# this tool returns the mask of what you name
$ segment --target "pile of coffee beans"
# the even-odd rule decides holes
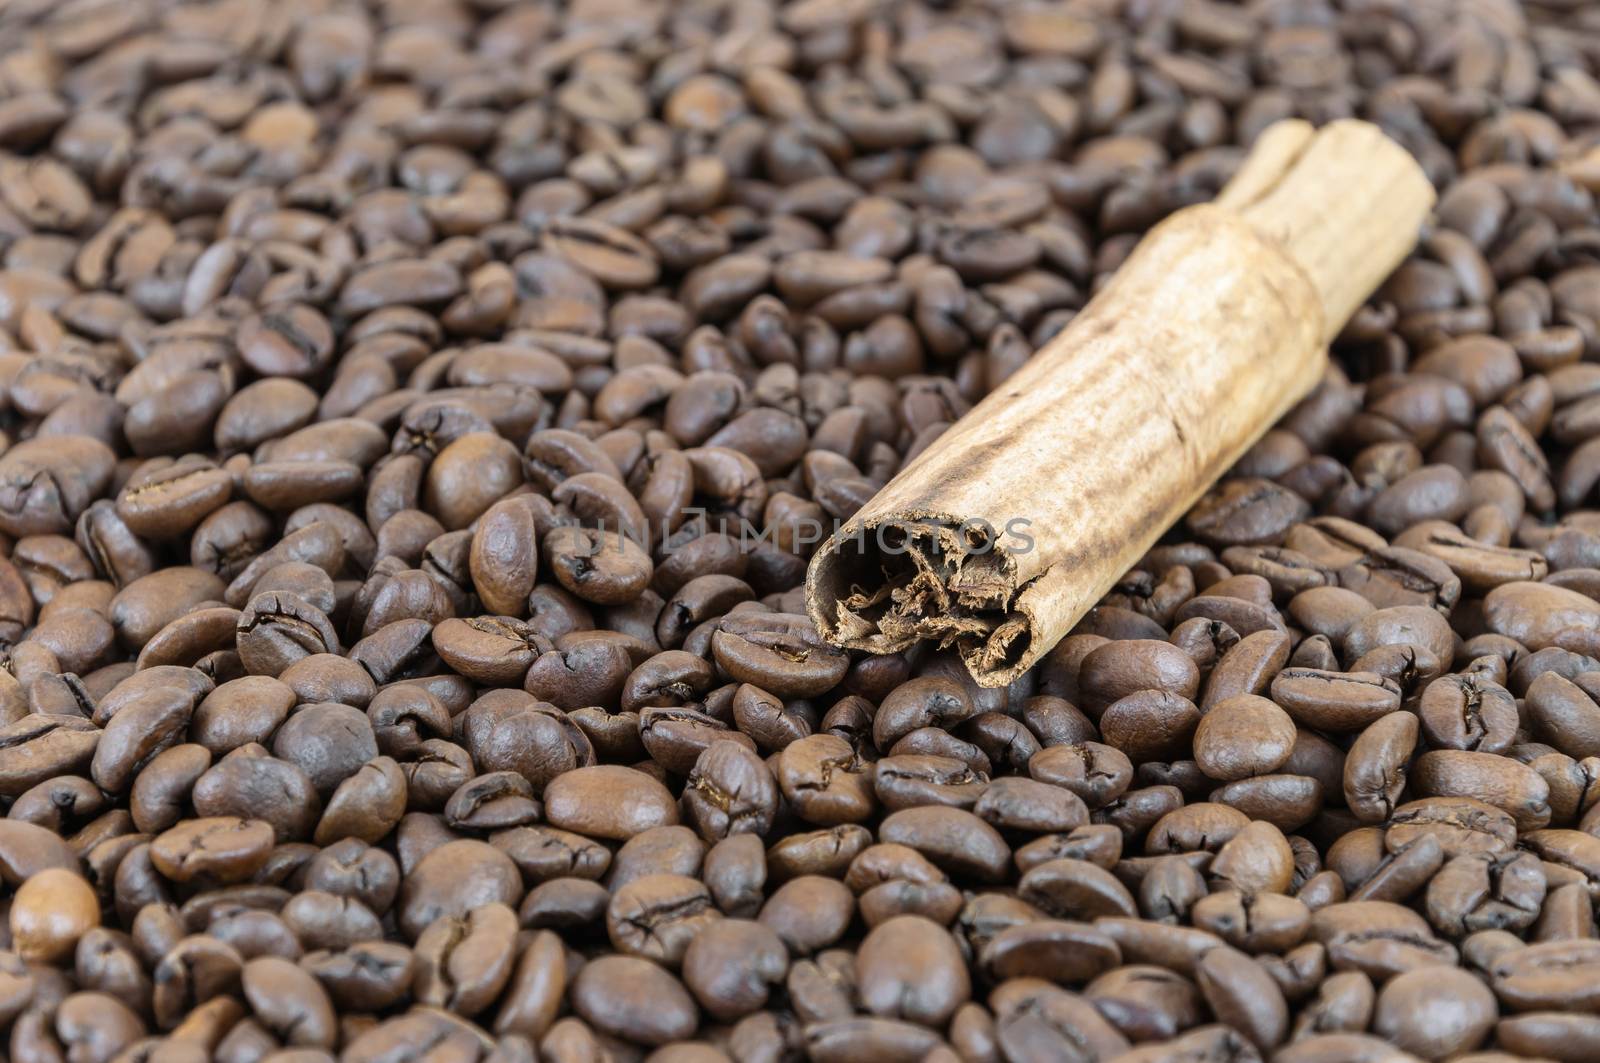
[[[0,4],[0,1022],[11,1061],[665,1063],[1371,1063],[1401,1060],[1600,1060],[1600,10],[1570,0],[414,0],[12,0]],[[1366,117],[1416,155],[1441,195],[1418,249],[1340,335],[1329,374],[1039,666],[1005,690],[975,687],[948,650],[869,658],[821,643],[802,606],[804,566],[816,542],[1067,324],[1153,222],[1215,194],[1269,123]]]

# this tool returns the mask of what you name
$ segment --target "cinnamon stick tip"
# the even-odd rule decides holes
[[[1034,662],[1037,631],[1032,617],[1019,600],[1027,584],[1019,584],[1016,563],[989,528],[949,513],[898,512],[852,522],[833,536],[812,556],[806,580],[806,608],[822,637],[842,647],[878,653],[896,653],[922,641],[933,641],[941,648],[955,648],[980,686],[1004,686]]]

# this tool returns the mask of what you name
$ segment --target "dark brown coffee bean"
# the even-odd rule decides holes
[[[789,956],[782,940],[768,927],[760,923],[742,919],[722,919],[707,925],[688,947],[683,962],[683,979],[704,1010],[722,1021],[735,1021],[762,1008],[767,1001],[772,987],[782,982],[789,968]]]
[[[648,958],[675,967],[680,964],[689,945],[700,930],[721,918],[704,884],[684,876],[664,873],[647,875],[629,882],[613,892],[606,914],[606,928],[614,947],[627,954]]]
[[[614,766],[592,766],[569,771],[559,776],[545,789],[544,798],[547,819],[552,825],[594,838],[623,840],[649,827],[677,823],[677,812],[668,790],[652,777],[636,770]]]
[[[1376,674],[1351,672],[1341,673],[1317,669],[1289,668],[1277,674],[1271,685],[1272,698],[1298,722],[1320,730],[1341,731],[1360,730],[1372,721],[1393,711],[1400,706],[1400,692],[1396,684]]]
[[[209,878],[224,882],[234,882],[248,878],[268,857],[275,836],[270,825],[260,821],[223,817],[187,821],[157,837],[151,846],[150,859],[167,878],[180,882]]]
[[[876,806],[871,767],[862,762],[848,742],[836,735],[818,734],[796,741],[784,749],[778,758],[776,776],[785,798],[804,820],[824,826],[857,822],[867,817]]]
[[[847,656],[811,633],[774,631],[735,632],[724,629],[712,636],[712,648],[717,664],[735,680],[751,683],[780,697],[808,697],[830,689],[843,677],[848,664]]]
[[[508,686],[520,684],[542,648],[550,644],[525,624],[512,616],[483,616],[463,619],[452,617],[441,620],[431,631],[432,644],[440,659],[461,675],[479,682]]]
[[[855,900],[849,890],[835,879],[818,874],[802,874],[790,879],[772,893],[762,907],[757,919],[778,934],[794,956],[804,956],[835,944],[845,935],[855,915]]]
[[[638,1043],[659,1045],[689,1037],[696,1026],[696,1007],[694,999],[671,973],[646,960],[628,956],[608,956],[585,965],[572,983],[571,998],[578,1014],[602,1032]]]
[[[1195,758],[1201,769],[1211,778],[1228,781],[1274,771],[1286,761],[1293,745],[1296,730],[1288,715],[1267,699],[1252,695],[1242,695],[1214,705],[1200,721],[1194,736]]]
[[[435,920],[447,916],[461,917],[480,905],[498,902],[512,907],[520,901],[523,890],[521,878],[511,860],[496,848],[475,840],[448,841],[427,854],[405,877],[399,899],[399,919],[402,929],[415,940]]]
[[[1279,1043],[1287,1033],[1288,1019],[1287,1008],[1281,993],[1260,965],[1241,952],[1225,947],[1213,950],[1200,959],[1196,972],[1197,984],[1214,1014],[1245,1034],[1257,1047],[1265,1050]]]
[[[78,774],[87,769],[94,757],[103,734],[88,721],[73,717],[53,716],[26,716],[0,729],[0,785],[9,796],[18,796],[35,786],[57,776]]]
[[[649,558],[637,544],[618,532],[589,529],[575,526],[563,526],[553,530],[542,542],[554,575],[564,588],[582,600],[601,605],[618,605],[634,601],[649,583],[653,571]]]
[[[1132,781],[1132,764],[1120,751],[1096,742],[1084,742],[1079,744],[1053,746],[1040,751],[1029,762],[1029,774],[1035,779],[1063,787],[1077,794],[1091,810],[1099,808],[1121,796]]]
[[[698,757],[688,778],[682,800],[686,817],[707,841],[716,841],[737,833],[765,834],[770,828],[777,809],[778,787],[766,765],[753,752],[735,743],[717,740],[708,746]]]

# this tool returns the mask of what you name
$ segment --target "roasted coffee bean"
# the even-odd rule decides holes
[[[800,739],[786,747],[778,757],[776,777],[785,798],[803,820],[824,826],[858,822],[866,818],[876,807],[872,767],[862,761],[847,741],[833,734],[819,734]]]
[[[19,796],[34,786],[59,776],[80,774],[88,768],[96,753],[103,733],[91,723],[78,717],[31,715],[0,728],[0,785],[8,796]]]
[[[782,940],[768,927],[760,923],[742,919],[722,919],[709,924],[688,947],[683,961],[683,979],[703,1009],[721,1021],[732,1022],[762,1009],[773,986],[781,984],[789,968],[789,956]]]
[[[1476,798],[1503,810],[1512,816],[1520,830],[1536,830],[1549,824],[1548,784],[1532,769],[1509,758],[1458,750],[1433,750],[1418,757],[1411,778],[1413,788],[1421,796],[1459,796]]]
[[[954,938],[941,926],[921,916],[903,914],[878,925],[864,938],[856,959],[856,981],[864,1006],[876,1015],[913,1021],[936,1027],[942,1026],[956,1008],[965,1003],[970,991],[970,977]]]
[[[300,595],[285,591],[266,590],[255,595],[237,620],[236,647],[242,664],[250,674],[277,676],[299,661],[316,654],[340,652],[339,640],[331,622],[323,611]]]
[[[848,888],[833,878],[818,874],[802,874],[792,878],[772,892],[758,913],[758,920],[778,934],[793,955],[804,956],[837,943],[850,927],[855,913],[855,900]]]
[[[701,929],[721,918],[704,884],[686,876],[663,873],[646,875],[627,883],[613,892],[606,913],[606,928],[614,947],[628,954],[642,956],[676,967],[681,962],[690,942]]]
[[[1288,1010],[1281,992],[1261,965],[1244,954],[1228,947],[1221,947],[1206,953],[1196,965],[1196,982],[1211,1011],[1228,1025],[1240,1031],[1261,1050],[1266,1051],[1284,1039],[1288,1026]]]
[[[629,840],[615,855],[607,883],[612,891],[632,880],[652,873],[669,873],[693,876],[700,870],[707,847],[690,828],[679,826],[662,826],[649,829]]]
[[[687,780],[682,801],[686,817],[707,841],[716,841],[737,833],[765,834],[770,828],[777,809],[778,787],[766,765],[753,752],[733,742],[715,741],[699,755]]]
[[[44,868],[28,876],[17,891],[10,910],[10,930],[13,946],[18,956],[29,962],[56,963],[70,955],[84,935],[100,923],[100,904],[92,888],[77,874],[62,868]]]
[[[718,665],[736,681],[751,683],[780,697],[808,697],[832,688],[843,676],[848,666],[848,657],[836,648],[829,646],[813,633],[804,631],[729,631],[726,626],[712,636],[712,650]]]
[[[1503,686],[1490,680],[1471,675],[1443,677],[1429,684],[1423,693],[1418,712],[1426,736],[1433,747],[1500,754],[1511,745],[1520,721],[1513,697]]]
[[[479,682],[508,686],[519,685],[543,647],[550,645],[526,624],[514,617],[486,616],[461,619],[454,617],[443,619],[432,629],[432,644],[440,659],[461,675]]]
[[[78,518],[96,498],[103,496],[112,474],[115,456],[101,441],[85,436],[70,435],[20,442],[0,456],[0,529],[13,536],[69,533]]]
[[[1338,673],[1315,669],[1290,668],[1283,671],[1272,681],[1271,696],[1299,723],[1322,730],[1337,731],[1359,730],[1375,719],[1393,711],[1400,706],[1401,692],[1393,681],[1372,673]]]
[[[566,525],[554,528],[541,544],[546,552],[552,570],[561,586],[582,600],[601,605],[621,605],[635,600],[649,583],[653,570],[649,557],[633,540],[617,532]]]
[[[514,906],[520,901],[523,890],[521,878],[510,858],[496,848],[477,840],[457,840],[446,842],[428,852],[405,876],[398,901],[400,925],[413,940],[437,919],[446,916],[459,917],[482,905],[496,902]]]
[[[1132,764],[1126,756],[1117,750],[1096,741],[1052,746],[1042,750],[1029,761],[1028,770],[1032,778],[1068,789],[1079,796],[1090,809],[1097,809],[1120,797],[1132,782]]]
[[[880,805],[891,810],[934,804],[969,809],[980,799],[987,787],[988,779],[959,760],[944,756],[908,754],[883,758],[874,765],[874,790]]]
[[[416,944],[417,967],[413,991],[418,1003],[447,1008],[470,1018],[482,1011],[503,990],[513,970],[516,914],[504,904],[488,904],[473,910],[463,920],[443,916],[423,931]]]
[[[605,956],[582,967],[570,988],[572,1004],[578,1015],[605,1034],[643,1044],[658,1045],[690,1037],[698,1023],[695,1000],[672,973],[646,960],[630,956]]]
[[[1267,699],[1253,695],[1241,695],[1213,706],[1200,720],[1194,735],[1195,761],[1207,776],[1225,782],[1275,771],[1288,759],[1295,740],[1295,726],[1288,714]]]
[[[1363,822],[1382,822],[1392,815],[1406,786],[1408,765],[1418,737],[1419,725],[1416,717],[1409,713],[1397,712],[1381,718],[1366,728],[1352,745],[1344,761],[1343,776],[1343,792],[1350,811]]]
[[[156,838],[151,844],[150,858],[155,867],[169,879],[179,882],[211,879],[223,882],[236,882],[245,879],[262,865],[270,854],[274,836],[271,826],[265,822],[234,817],[216,817],[185,821]]]
[[[1483,982],[1465,971],[1425,969],[1403,973],[1385,985],[1378,998],[1374,1016],[1374,1030],[1400,1048],[1429,1058],[1474,1050],[1486,1040],[1496,1015],[1495,999]]]
[[[570,770],[556,777],[545,789],[544,798],[547,820],[552,825],[594,838],[623,840],[653,826],[677,823],[677,812],[669,790],[653,777],[637,770],[615,766],[593,766]]]

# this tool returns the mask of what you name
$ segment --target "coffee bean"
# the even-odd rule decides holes
[[[649,827],[676,823],[678,818],[670,792],[651,776],[633,769],[599,765],[572,770],[556,777],[545,790],[544,798],[547,820],[554,826],[594,838],[623,840]]]
[[[1241,952],[1226,947],[1213,950],[1200,959],[1196,972],[1197,984],[1214,1014],[1245,1034],[1257,1047],[1265,1050],[1280,1042],[1287,1033],[1287,1008],[1281,993],[1260,965]]]
[[[863,996],[862,1003],[874,1014],[940,1027],[970,994],[970,981],[965,964],[953,938],[944,928],[920,916],[904,915],[878,925],[864,938],[856,959],[856,980]]]
[[[848,888],[833,878],[817,874],[802,873],[786,882],[771,893],[758,914],[758,921],[776,932],[794,956],[805,956],[837,943],[849,928],[855,913],[855,900]]]
[[[13,944],[19,956],[31,962],[55,963],[71,953],[85,933],[100,925],[100,905],[92,889],[79,875],[60,868],[46,868],[26,878],[18,890],[10,910],[10,927]]]
[[[248,820],[235,817],[217,817],[186,821],[157,837],[151,846],[150,859],[164,876],[179,882],[210,878],[225,882],[236,882],[246,878],[263,864],[269,855],[274,838],[271,825],[258,820]]]
[[[1360,730],[1376,719],[1394,711],[1400,705],[1401,692],[1394,682],[1374,673],[1339,672],[1310,668],[1287,668],[1272,680],[1271,697],[1298,722],[1321,730],[1338,731]]]
[[[507,855],[484,843],[472,839],[447,842],[428,853],[404,879],[399,899],[401,927],[414,939],[436,920],[446,916],[461,916],[483,904],[498,903],[514,905],[521,899],[522,881]]]
[[[1048,747],[1032,757],[1028,766],[1029,774],[1035,779],[1065,788],[1078,795],[1090,809],[1100,808],[1121,796],[1132,781],[1132,763],[1120,751],[1097,742],[1087,741],[1080,744],[1066,744]]]
[[[696,1025],[696,1006],[693,998],[671,973],[646,960],[628,956],[605,956],[583,966],[571,986],[571,999],[578,1014],[602,1032],[638,1043],[657,1045],[690,1037]]]
[[[968,877],[981,881],[992,881],[1004,875],[1004,866],[1009,858],[1009,849],[996,831],[973,814],[957,808],[936,806],[921,806],[901,810],[886,817],[880,830],[880,837],[916,850],[945,870],[959,877]]]
[[[1254,695],[1241,695],[1214,706],[1200,720],[1194,735],[1195,759],[1207,776],[1220,781],[1229,781],[1274,771],[1287,760],[1295,739],[1295,726],[1287,713],[1267,699]]]
[[[737,833],[765,834],[769,830],[777,809],[778,788],[770,772],[755,754],[734,742],[718,741],[708,746],[698,757],[688,778],[682,801],[686,816],[707,841],[716,841]]]
[[[514,958],[516,915],[504,904],[488,904],[473,910],[462,920],[443,915],[422,932],[416,943],[417,965],[414,993],[419,1002],[449,1009],[469,1017],[477,1014],[496,998],[510,978]]]
[[[1548,784],[1531,769],[1508,758],[1457,750],[1435,750],[1418,757],[1412,776],[1413,786],[1421,796],[1471,796],[1502,809],[1512,816],[1521,830],[1533,830],[1547,825],[1550,817]]]
[[[515,616],[526,610],[527,599],[535,585],[538,555],[535,546],[535,531],[531,513],[513,499],[494,504],[480,519],[472,540],[471,565],[473,584],[486,606],[496,613]]]
[[[606,927],[614,947],[628,954],[641,956],[675,966],[681,962],[690,942],[700,929],[720,918],[703,883],[686,876],[663,873],[646,875],[623,885],[613,893],[606,914]]]
[[[1346,801],[1356,818],[1369,822],[1379,822],[1388,819],[1393,813],[1407,782],[1407,766],[1417,741],[1419,726],[1416,717],[1408,713],[1397,712],[1381,718],[1365,729],[1352,746],[1344,762],[1343,785]]]
[[[20,795],[35,785],[61,775],[76,774],[87,768],[94,756],[102,733],[87,721],[74,717],[34,715],[24,717],[0,729],[0,784],[8,795]]]
[[[847,742],[834,735],[814,735],[793,743],[779,756],[777,778],[785,796],[800,816],[810,822],[825,826],[859,821],[869,815],[876,805],[872,787],[872,775]]]
[[[789,956],[782,941],[771,929],[758,922],[729,918],[715,921],[706,926],[688,947],[683,961],[683,979],[702,1007],[721,1021],[732,1022],[759,1011],[767,1001],[773,986],[781,984],[789,968]]]

